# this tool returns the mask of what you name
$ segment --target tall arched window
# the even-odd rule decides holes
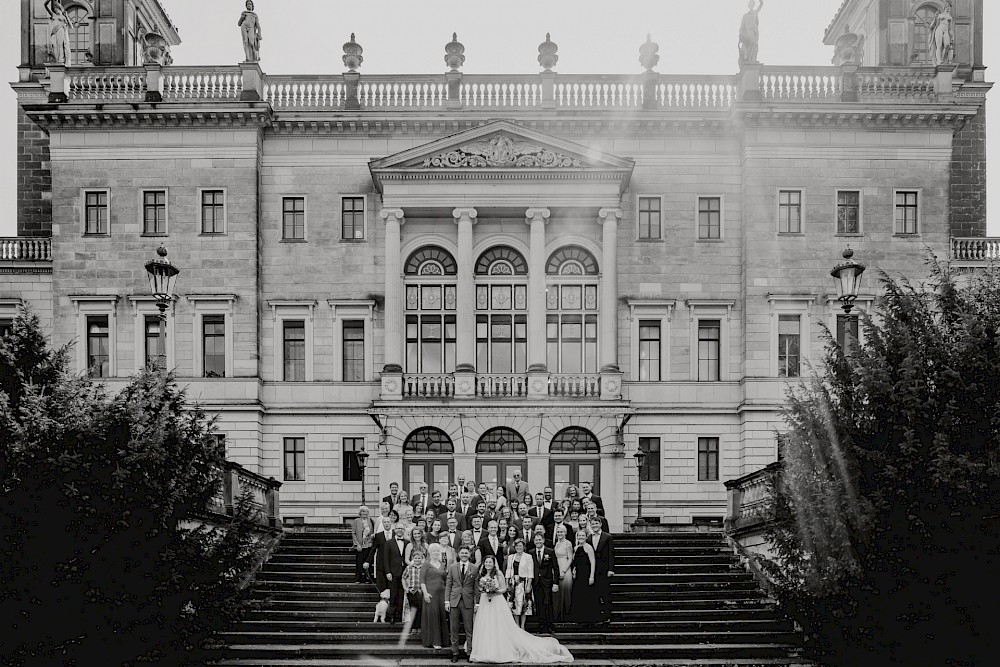
[[[477,371],[484,373],[526,373],[527,333],[527,264],[522,254],[510,246],[495,246],[482,253],[475,264],[476,282],[476,356]]]
[[[454,454],[454,447],[451,438],[442,430],[432,427],[424,427],[411,432],[404,442],[403,450],[404,454]]]
[[[599,454],[599,444],[597,438],[588,430],[578,427],[569,427],[558,432],[553,438],[550,445],[550,453],[567,454]]]
[[[552,439],[550,446],[550,481],[557,498],[565,497],[566,488],[571,484],[578,487],[584,481],[590,482],[598,495],[600,470],[599,456],[600,452],[598,439],[589,431],[580,427],[568,427],[558,432]]]
[[[422,427],[411,432],[404,441],[403,450],[404,487],[411,497],[418,493],[421,484],[426,483],[431,491],[441,491],[445,498],[453,475],[454,453],[454,445],[449,435],[440,429],[432,427]]]
[[[83,6],[73,5],[64,9],[70,23],[69,35],[70,41],[72,64],[77,65],[92,62],[92,29],[91,20],[88,12]]]
[[[410,254],[404,266],[406,298],[405,303],[405,330],[406,338],[405,371],[409,373],[450,373],[454,371],[456,350],[456,314],[457,298],[455,282],[457,271],[457,265],[452,255],[442,248],[435,246],[423,246]]]
[[[523,437],[518,432],[506,427],[497,427],[487,431],[482,435],[477,443],[476,450],[477,454],[527,454],[527,447]]]
[[[546,295],[547,318],[546,322],[547,364],[550,371],[564,373],[596,373],[598,369],[598,281],[599,267],[593,255],[584,248],[577,246],[567,246],[553,252],[546,265],[547,280]]]
[[[930,48],[931,30],[934,20],[940,9],[937,5],[928,3],[919,7],[914,12],[911,52],[911,61],[917,63],[932,61]]]

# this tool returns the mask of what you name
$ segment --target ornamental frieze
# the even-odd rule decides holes
[[[580,160],[568,156],[545,148],[541,146],[515,140],[503,135],[498,135],[488,141],[471,143],[423,160],[423,167],[462,168],[466,167],[477,168],[495,167],[536,168],[553,168],[582,167]]]

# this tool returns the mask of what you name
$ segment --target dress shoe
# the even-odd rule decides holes
[[[451,662],[453,663],[457,663],[459,659],[459,658],[458,654],[453,653],[451,657]]]

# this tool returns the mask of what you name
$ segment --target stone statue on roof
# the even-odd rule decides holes
[[[259,62],[260,52],[260,42],[262,39],[258,16],[254,11],[254,5],[253,0],[246,0],[246,10],[242,14],[238,24],[241,29],[243,44],[245,52],[245,62]]]
[[[44,6],[49,15],[49,26],[50,30],[49,45],[52,56],[52,62],[70,66],[72,61],[69,33],[70,33],[70,22],[60,0],[45,0]]]
[[[741,70],[746,64],[758,62],[757,58],[759,41],[759,20],[758,16],[763,6],[763,0],[749,0],[748,7],[749,11],[742,18],[739,35],[739,66]]]

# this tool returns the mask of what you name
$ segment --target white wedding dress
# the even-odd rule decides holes
[[[544,637],[537,637],[520,628],[514,619],[507,601],[502,592],[490,597],[485,592],[480,594],[479,606],[475,616],[470,662],[489,663],[571,663],[574,659],[570,652],[554,638]],[[497,573],[498,588],[502,591],[506,589],[503,575]]]

